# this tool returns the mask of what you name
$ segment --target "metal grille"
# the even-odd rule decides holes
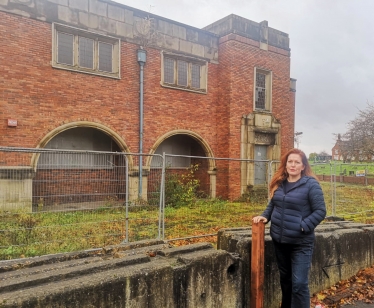
[[[174,65],[175,61],[172,59],[164,57],[164,82],[166,83],[173,84],[175,83],[174,72]]]
[[[57,46],[58,44],[57,53],[58,54],[57,59],[58,63],[68,64],[69,65],[73,65],[73,60],[74,54],[73,47],[74,37],[73,35],[60,32],[57,32],[57,39],[58,41]]]
[[[86,38],[82,37],[79,37],[79,66],[87,68],[93,69],[94,51],[94,41],[91,39]]]
[[[280,162],[263,160],[250,160],[180,155],[153,155],[111,152],[10,148],[0,147],[0,259],[97,248],[109,245],[156,238],[188,244],[193,238],[215,238],[219,229],[227,227],[245,227],[250,225],[251,215],[261,213],[266,206],[268,195],[268,183]],[[326,173],[319,175],[324,190],[328,214],[342,214],[341,208],[348,203],[358,212],[365,214],[372,210],[373,192],[371,178],[362,176],[349,176],[350,170],[338,170],[329,163],[322,166],[312,166]],[[189,160],[191,167],[183,168],[165,164],[175,160]],[[259,171],[263,171],[261,185],[252,185]],[[358,206],[356,197],[362,193],[357,184],[367,187]],[[355,165],[356,174],[365,167]],[[42,160],[47,155],[50,160]],[[96,167],[88,167],[88,162]],[[62,164],[61,155],[65,157]]]
[[[100,42],[99,43],[99,70],[108,72],[112,72],[112,55],[113,45],[111,44]]]
[[[257,72],[256,75],[256,91],[255,96],[256,94],[255,101],[255,105],[256,109],[265,109],[266,105],[266,75],[262,73]]]
[[[366,218],[374,217],[374,210],[372,205],[372,201],[374,197],[374,192],[373,188],[374,182],[374,178],[367,175],[370,165],[355,163],[352,164],[348,163],[343,164],[332,162],[330,163],[316,163],[311,165],[314,172],[318,177],[323,185],[325,192],[325,198],[328,215],[337,216],[344,218],[348,217],[349,219],[353,217],[362,216],[364,223]]]
[[[180,157],[187,157],[191,159],[191,168],[177,168],[167,167],[165,171],[165,190],[163,228],[165,239],[182,244],[188,244],[193,238],[214,238],[219,229],[229,227],[246,227],[249,223],[249,213],[253,213],[254,202],[264,203],[263,207],[258,209],[258,214],[265,208],[268,196],[268,180],[271,176],[271,162],[265,160],[260,162],[267,165],[265,172],[266,182],[258,186],[254,191],[253,186],[243,181],[240,175],[244,172],[249,176],[254,176],[256,165],[261,161],[239,159],[219,158],[192,156],[171,155],[167,154],[164,159]],[[213,180],[216,184],[212,192],[212,181],[208,172],[213,164],[218,171]],[[187,191],[195,190],[196,199],[192,196],[189,200]],[[178,206],[178,202],[186,202],[186,206]],[[184,189],[180,190],[177,185],[184,185]],[[223,200],[235,200],[232,204]],[[237,215],[234,220],[232,215],[233,212]],[[219,224],[215,218],[219,216]],[[178,195],[183,197],[178,200]]]
[[[200,65],[192,64],[191,67],[191,86],[194,88],[200,88]]]
[[[149,166],[148,161],[153,160],[159,165],[163,166],[161,155],[141,155],[124,153],[41,149],[0,148],[0,259],[16,257],[86,249],[144,239],[160,238],[160,210],[162,178],[162,168],[151,168],[144,166],[143,181],[139,181],[139,158],[142,158],[142,163]],[[87,161],[95,163],[95,168],[87,168]],[[141,193],[138,186],[140,182],[144,183]],[[64,164],[60,164],[61,156],[65,157]],[[44,155],[50,158],[42,163]]]
[[[189,85],[188,84],[188,63],[185,61],[178,60],[177,63],[178,81],[178,85],[185,86]]]

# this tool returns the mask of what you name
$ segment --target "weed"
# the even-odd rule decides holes
[[[179,206],[192,205],[196,203],[197,197],[197,191],[200,184],[200,181],[195,177],[195,173],[198,169],[198,164],[194,165],[191,165],[185,172],[180,175],[172,172],[166,172],[165,181],[165,202],[166,206],[181,207]]]
[[[121,243],[125,237],[125,224],[129,224],[129,231],[128,238],[130,242],[146,239],[154,239],[158,237],[159,206],[142,205],[129,208],[127,219],[124,206],[113,206],[96,209],[66,212],[44,212],[28,213],[20,211],[16,212],[0,212],[0,259],[8,259],[102,247]],[[260,214],[266,208],[267,200],[256,202],[252,200],[244,202],[233,202],[217,199],[198,199],[192,192],[197,189],[185,189],[186,195],[178,190],[182,201],[165,208],[165,237],[171,239],[190,237],[189,241],[183,240],[174,242],[179,245],[202,241],[209,241],[215,243],[217,237],[205,235],[215,234],[222,228],[247,227],[251,225],[252,216]],[[347,220],[370,223],[374,223],[374,191],[372,186],[368,187],[347,184],[336,189],[336,215]],[[329,215],[332,211],[331,184],[327,182],[321,182]],[[183,178],[180,174],[178,181],[186,180],[181,185],[196,188],[194,179],[188,169]]]

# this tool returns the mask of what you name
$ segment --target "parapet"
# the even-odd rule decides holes
[[[241,298],[240,265],[240,260],[226,251],[214,249],[211,244],[205,243],[173,248],[163,241],[144,241],[134,243],[72,253],[60,254],[0,262],[0,307],[4,308],[17,307],[36,307],[40,308],[57,307],[209,307],[240,307]]]

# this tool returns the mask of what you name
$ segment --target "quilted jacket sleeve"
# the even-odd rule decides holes
[[[262,214],[260,215],[266,218],[267,219],[267,223],[269,222],[273,211],[274,205],[272,201],[270,200],[266,208]]]
[[[323,193],[320,185],[317,180],[311,178],[311,182],[308,195],[310,205],[311,209],[311,214],[304,219],[301,224],[302,227],[306,233],[311,232],[315,229],[326,216],[326,208]]]

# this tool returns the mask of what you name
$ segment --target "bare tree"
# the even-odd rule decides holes
[[[363,110],[359,110],[358,114],[355,119],[348,123],[348,129],[346,133],[342,135],[342,140],[344,145],[342,149],[348,158],[355,159],[356,161],[360,160],[371,160],[374,155],[374,105],[368,103],[367,107]]]

